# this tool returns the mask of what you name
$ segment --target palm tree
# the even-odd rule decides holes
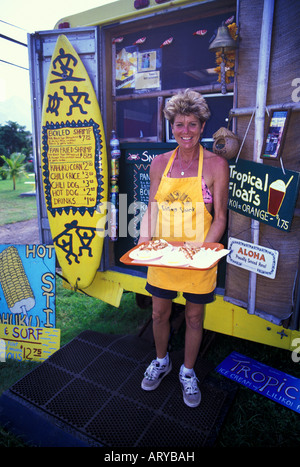
[[[21,174],[25,173],[25,167],[24,163],[23,163],[26,156],[24,154],[18,153],[13,153],[10,157],[2,156],[1,157],[5,162],[5,164],[2,168],[8,175],[13,181],[13,190],[17,189],[16,188],[16,180]]]

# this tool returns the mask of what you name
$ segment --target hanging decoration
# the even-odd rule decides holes
[[[228,18],[225,22],[226,27],[227,26],[232,23],[233,23],[234,19],[234,15],[232,15],[232,16]]]
[[[140,38],[133,43],[133,45],[138,45],[142,44],[146,41],[146,37],[141,37],[143,38]]]
[[[123,41],[124,37],[119,37],[117,38],[113,38],[112,40],[112,44],[121,43]]]
[[[203,36],[207,33],[207,30],[203,29],[201,29],[196,31],[192,34],[194,35]]]
[[[232,50],[225,52],[225,82],[229,84],[231,78],[234,76],[235,56],[235,50]],[[234,17],[230,17],[224,22],[229,24],[227,26],[230,36],[236,41],[238,36],[237,31],[237,27],[236,23],[228,23],[232,21]],[[218,82],[221,82],[221,70],[222,56],[222,52],[216,52],[216,62],[217,66],[214,72],[218,74]]]
[[[161,44],[160,48],[162,48],[169,45],[173,42],[173,37],[170,37],[170,38],[166,40]]]
[[[239,148],[239,143],[237,135],[236,135],[228,129],[222,126],[218,131],[213,134],[214,143],[213,144],[213,152],[229,160],[236,156],[238,152]]]

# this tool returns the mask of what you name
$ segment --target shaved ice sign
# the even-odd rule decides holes
[[[12,325],[21,325],[37,327],[55,327],[55,251],[53,245],[0,245],[0,323]]]
[[[56,323],[55,308],[55,251],[52,245],[6,245],[0,245],[0,338],[2,343],[1,357],[3,361],[4,345],[6,357],[19,360],[29,359],[42,360],[59,348],[60,331],[54,328]]]

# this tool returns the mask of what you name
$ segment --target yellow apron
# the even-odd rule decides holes
[[[178,148],[176,148],[171,157],[164,172],[159,186],[155,198],[158,204],[158,215],[155,234],[154,238],[162,238],[168,241],[191,241],[204,242],[212,222],[212,216],[208,211],[203,200],[202,185],[203,148],[200,144],[199,157],[198,173],[197,177],[173,178],[167,176],[170,169],[176,156]],[[165,289],[198,294],[204,294],[212,292],[216,288],[217,266],[208,270],[202,271],[157,267],[148,267],[147,281],[151,285]]]

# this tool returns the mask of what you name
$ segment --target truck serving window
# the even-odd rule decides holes
[[[180,89],[191,88],[198,88],[204,94],[213,90],[214,86],[219,84],[219,76],[216,69],[217,65],[215,54],[209,51],[209,45],[215,36],[218,28],[224,22],[234,22],[234,12],[228,12],[219,15],[199,17],[171,24],[131,31],[126,33],[116,31],[116,36],[112,39],[113,97],[115,104],[115,124],[119,137],[124,141],[136,141],[147,140],[159,142],[167,141],[168,137],[161,112],[165,99]],[[217,123],[211,126],[211,130],[215,127],[225,125],[224,116],[232,106],[232,97],[229,103],[228,97],[223,101],[221,93],[219,99],[210,100],[213,107],[218,106]],[[229,83],[234,81],[230,78]]]
[[[118,123],[117,127],[118,135],[121,139],[135,139],[150,138],[156,141],[157,137],[157,99],[149,99],[148,98],[135,100],[117,102],[116,109],[117,109]]]

